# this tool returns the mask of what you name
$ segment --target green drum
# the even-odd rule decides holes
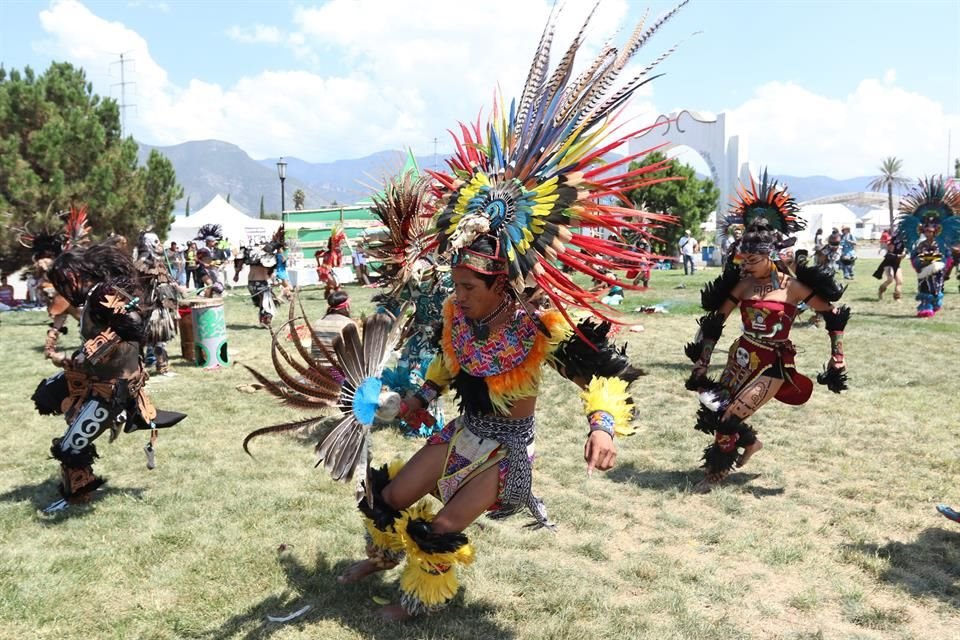
[[[196,365],[205,369],[212,369],[229,366],[227,335],[224,312],[223,298],[207,298],[190,301],[194,339],[195,361]]]

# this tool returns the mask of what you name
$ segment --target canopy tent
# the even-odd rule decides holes
[[[833,203],[829,204],[815,204],[801,205],[799,216],[806,221],[806,228],[796,234],[800,246],[808,248],[813,246],[815,234],[818,228],[823,230],[823,238],[825,242],[833,228],[840,229],[844,226],[848,226],[852,230],[856,228],[857,218],[853,211],[841,204]]]
[[[200,227],[207,224],[217,224],[221,226],[224,238],[228,239],[231,247],[247,246],[264,242],[270,239],[281,224],[281,221],[257,219],[247,216],[232,206],[218,194],[208,203],[194,214],[187,217],[179,217],[171,226],[167,241],[175,241],[181,245],[196,238]]]

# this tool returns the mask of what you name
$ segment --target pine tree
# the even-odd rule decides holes
[[[185,209],[185,217],[189,217],[191,211],[190,208],[190,196],[188,196],[186,200]]]
[[[261,193],[260,199],[259,216],[262,220],[263,219],[265,215],[265,210],[264,197]]]

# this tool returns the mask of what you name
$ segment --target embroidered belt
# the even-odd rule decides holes
[[[500,499],[501,508],[490,516],[494,518],[502,518],[514,514],[527,507],[536,520],[536,525],[551,528],[555,526],[548,520],[546,508],[542,501],[532,493],[532,465],[527,454],[527,446],[533,441],[535,434],[535,416],[516,418],[486,415],[482,416],[469,414],[462,416],[464,426],[479,438],[488,438],[499,442],[507,451],[508,469]]]

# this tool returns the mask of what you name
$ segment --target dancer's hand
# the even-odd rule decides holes
[[[615,445],[612,436],[601,430],[595,430],[590,433],[586,442],[584,449],[584,458],[587,463],[587,472],[589,476],[595,468],[601,471],[606,471],[613,468],[617,454]]]

